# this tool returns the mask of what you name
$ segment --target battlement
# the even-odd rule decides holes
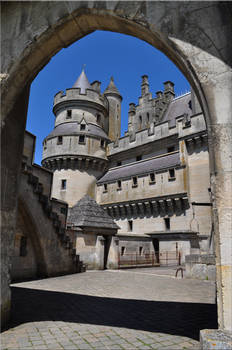
[[[82,93],[80,88],[68,88],[70,89],[66,89],[66,93],[62,92],[64,91],[59,91],[54,97],[54,102],[53,104],[54,108],[59,104],[65,102],[76,100],[82,101],[84,102],[86,101],[95,103],[99,104],[108,110],[108,102],[105,96],[101,95],[100,93],[93,89],[86,89],[85,92],[86,93]]]
[[[180,116],[176,118],[176,122],[174,127],[170,126],[168,121],[161,123],[157,125],[151,124],[150,128],[145,129],[137,132],[133,134],[133,133],[127,135],[118,139],[117,143],[110,143],[108,146],[108,156],[124,151],[155,141],[177,134],[179,138],[185,138],[189,136],[206,130],[206,126],[203,113],[192,116],[187,120],[185,115]]]

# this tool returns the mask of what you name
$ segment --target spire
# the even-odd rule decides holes
[[[141,90],[142,96],[144,96],[149,93],[149,86],[148,77],[147,75],[143,75],[142,78]]]
[[[121,96],[120,93],[114,83],[114,79],[115,78],[111,77],[110,82],[104,93],[105,94],[109,93],[113,93],[117,94]]]
[[[83,65],[82,71],[80,75],[76,81],[73,86],[73,88],[78,88],[82,89],[80,91],[81,93],[85,93],[86,89],[90,89],[92,88],[89,82],[84,70],[84,66]]]

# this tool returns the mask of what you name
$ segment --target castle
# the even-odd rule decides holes
[[[68,203],[67,231],[72,239],[77,253],[89,268],[116,268],[129,265],[150,264],[185,263],[185,255],[209,252],[211,240],[211,217],[209,179],[209,161],[205,120],[198,102],[193,92],[175,98],[174,85],[171,81],[164,82],[164,91],[158,91],[153,99],[149,87],[148,76],[143,76],[138,104],[129,103],[128,130],[121,138],[121,104],[122,98],[112,78],[104,93],[101,93],[101,84],[98,80],[90,84],[84,70],[72,87],[55,95],[53,110],[55,117],[55,128],[44,140],[42,166],[53,172],[51,197]]]

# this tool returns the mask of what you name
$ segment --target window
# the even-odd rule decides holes
[[[47,148],[47,141],[45,139],[44,144],[44,150],[48,149]]]
[[[154,173],[150,173],[149,178],[150,176],[150,184],[155,183],[155,174]]]
[[[120,162],[119,160],[117,163],[117,166],[121,166],[122,164],[121,160]]]
[[[170,230],[170,218],[164,218],[165,229],[168,230]]]
[[[131,231],[129,232],[133,231],[133,220],[128,220],[128,231]]]
[[[141,155],[137,155],[139,156],[136,156],[136,161],[138,161],[142,160],[142,156]]]
[[[79,138],[79,145],[80,143],[84,144],[85,142],[85,135],[80,135]]]
[[[63,137],[62,136],[58,136],[57,140],[57,144],[62,144],[63,142]]]
[[[142,116],[139,116],[139,125],[141,128],[142,124]]]
[[[86,125],[85,124],[81,124],[80,126],[80,130],[85,130],[86,129]]]
[[[169,180],[175,180],[175,169],[173,168],[171,169],[169,169]]]
[[[149,113],[147,113],[147,123],[149,123]]]
[[[121,249],[121,255],[123,256],[125,253],[125,246],[122,246]]]
[[[102,185],[104,186],[104,192],[107,192],[107,184]]]
[[[138,186],[137,177],[133,177],[132,180],[132,187],[137,187]]]
[[[141,245],[139,248],[139,255],[141,256],[143,252],[143,247]]]
[[[171,146],[167,148],[167,151],[168,153],[176,151],[175,150],[175,146]]]
[[[72,110],[67,110],[66,120],[67,119],[73,118],[72,117]]]
[[[121,188],[121,180],[118,180],[117,183],[117,189],[120,190]]]
[[[105,145],[105,142],[102,138],[100,144],[103,149]]]
[[[99,114],[97,114],[97,123],[100,124],[101,122],[101,115]]]
[[[23,236],[22,236],[20,240],[20,253],[19,251],[20,256],[26,256],[27,254],[27,248],[26,250],[27,246],[27,237]]]
[[[67,180],[66,179],[62,179],[61,182],[61,189],[64,190],[66,189],[67,185]]]

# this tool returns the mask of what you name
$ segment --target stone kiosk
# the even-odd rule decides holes
[[[84,261],[87,269],[93,269],[118,268],[118,248],[117,239],[115,236],[119,227],[114,222],[114,221],[95,201],[87,195],[77,202],[69,211],[67,222],[68,231],[75,231],[73,236],[76,242],[76,254],[80,256],[80,259]]]

